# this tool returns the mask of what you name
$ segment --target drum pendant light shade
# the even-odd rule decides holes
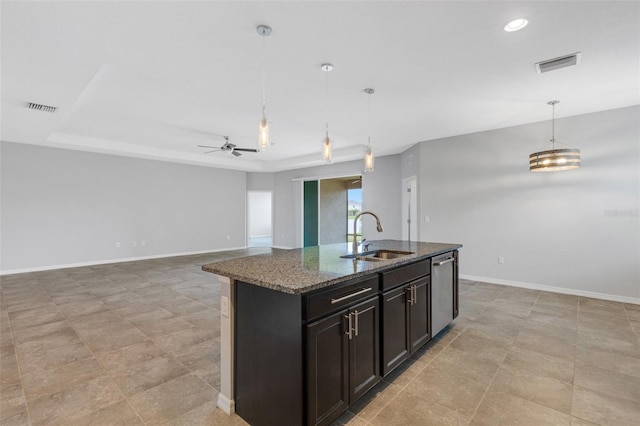
[[[534,153],[529,155],[529,163],[530,171],[535,172],[539,172],[560,171],[576,169],[580,167],[581,154],[579,149],[553,149]]]
[[[552,118],[552,128],[551,149],[535,152],[529,155],[529,167],[531,172],[543,172],[562,171],[576,169],[580,167],[581,155],[580,150],[569,147],[557,150],[555,146],[557,142],[555,138],[555,105],[560,102],[557,100],[552,100],[547,103],[553,107]]]

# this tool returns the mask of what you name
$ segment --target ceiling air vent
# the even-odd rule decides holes
[[[581,56],[581,52],[577,52],[571,54],[535,63],[535,67],[538,74],[543,73],[578,64],[580,61]]]
[[[40,104],[36,103],[28,102],[27,107],[29,109],[30,109],[51,113],[55,113],[57,109],[57,107]]]

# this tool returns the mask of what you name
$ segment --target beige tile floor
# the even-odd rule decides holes
[[[0,281],[0,424],[120,425],[246,425],[238,416],[228,417],[215,407],[219,385],[219,292],[209,274],[201,271],[199,265],[245,254],[239,251],[4,276]],[[337,421],[336,425],[589,425],[639,425],[640,419],[640,306],[462,280],[460,290],[461,315],[446,330],[372,390]],[[256,254],[267,249],[252,249]]]

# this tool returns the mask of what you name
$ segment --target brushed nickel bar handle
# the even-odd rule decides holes
[[[351,313],[348,313],[350,314],[344,316],[348,321],[348,331],[344,333],[347,335],[348,335],[350,341],[352,338],[352,324]]]
[[[357,309],[355,312],[354,310],[355,325],[355,329],[354,329],[356,338],[358,335],[359,327],[358,323],[358,319],[359,315]]]
[[[410,288],[412,288],[412,305],[413,305],[417,304],[416,287],[416,285],[414,285]]]
[[[331,300],[331,304],[333,304],[338,303],[351,298],[367,292],[372,290],[371,286],[368,288],[364,288],[360,290],[350,294],[343,296],[339,298],[332,298]]]
[[[455,260],[453,257],[437,262],[434,262],[433,266],[441,266],[445,264],[449,263]]]
[[[413,305],[413,297],[412,286],[410,286],[405,288],[405,292],[408,292],[408,296],[406,301],[411,305]]]

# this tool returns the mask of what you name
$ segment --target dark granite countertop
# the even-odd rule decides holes
[[[292,294],[302,294],[354,278],[383,270],[420,259],[431,257],[460,248],[461,244],[422,242],[411,242],[395,240],[370,241],[369,251],[383,249],[409,251],[415,253],[403,257],[375,262],[344,258],[339,256],[351,254],[351,244],[346,243],[317,246],[290,250],[272,249],[271,253],[261,254],[207,264],[201,268],[205,271],[264,287]]]

